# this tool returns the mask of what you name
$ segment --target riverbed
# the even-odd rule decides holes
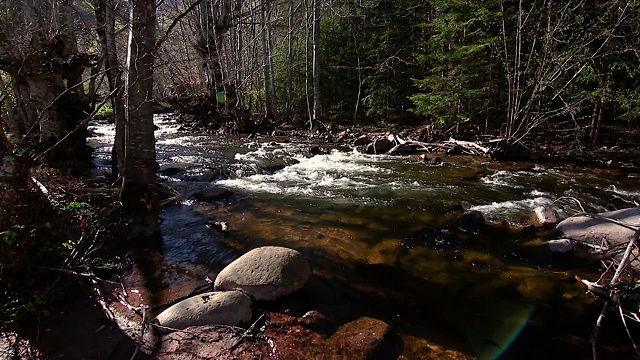
[[[600,212],[629,206],[628,200],[640,197],[637,175],[614,169],[599,169],[547,163],[498,163],[485,158],[465,156],[443,156],[441,164],[426,162],[415,156],[365,155],[343,144],[327,143],[316,138],[291,140],[285,137],[230,138],[213,135],[191,135],[168,115],[156,116],[157,159],[161,168],[176,167],[158,180],[185,195],[177,201],[163,207],[161,213],[164,253],[157,260],[163,287],[183,286],[214,277],[223,267],[248,250],[262,245],[281,245],[299,250],[313,265],[312,288],[299,297],[305,306],[342,320],[365,315],[390,323],[403,341],[401,358],[412,359],[426,355],[434,344],[482,359],[590,358],[589,338],[600,307],[573,276],[596,280],[599,275],[598,262],[584,248],[571,255],[550,253],[544,243],[553,234],[528,227],[533,208],[544,205],[553,206],[563,218],[581,211],[579,204],[590,212]],[[103,123],[92,126],[96,172],[107,174],[114,128]],[[487,225],[475,231],[463,231],[455,224],[460,211],[478,210],[484,215]],[[210,187],[219,187],[231,191],[231,195],[207,202],[193,200],[188,194]],[[220,233],[209,225],[215,221],[227,221],[230,232]],[[618,329],[603,333],[603,344],[616,337]]]

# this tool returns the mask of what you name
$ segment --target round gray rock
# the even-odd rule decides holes
[[[300,290],[310,278],[311,270],[309,263],[298,251],[284,247],[268,246],[254,249],[237,259],[222,270],[218,275],[213,287],[217,291],[241,289],[258,300],[275,300]]]
[[[170,307],[158,315],[156,319],[160,325],[175,329],[184,329],[191,326],[212,325],[223,325],[238,326],[243,323],[249,322],[252,317],[252,301],[247,295],[239,291],[231,291],[227,292],[210,292],[198,295],[184,300]],[[161,333],[171,331],[160,328]]]

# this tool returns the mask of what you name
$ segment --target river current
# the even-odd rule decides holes
[[[232,139],[186,133],[169,115],[155,116],[157,157],[160,166],[178,165],[181,171],[171,176],[160,175],[160,181],[187,195],[176,203],[161,208],[161,227],[165,249],[161,265],[166,285],[201,281],[206,275],[212,279],[224,266],[255,246],[280,245],[298,249],[310,260],[315,280],[327,297],[314,302],[327,309],[348,305],[356,313],[380,319],[392,325],[404,342],[402,357],[410,360],[427,354],[437,345],[483,359],[590,358],[589,337],[600,308],[574,279],[574,275],[595,280],[599,276],[597,262],[585,251],[563,257],[548,252],[540,235],[534,235],[525,227],[535,206],[553,205],[564,218],[580,211],[577,201],[590,213],[634,206],[627,200],[640,197],[638,177],[615,171],[554,164],[497,163],[474,157],[446,157],[441,164],[432,164],[411,156],[368,155],[315,140],[290,142],[283,138]],[[107,173],[114,128],[106,122],[92,126],[96,171]],[[451,213],[456,209],[479,210],[491,226],[474,233],[454,228]],[[224,187],[234,195],[211,203],[192,200],[187,194],[212,186]],[[208,227],[208,221],[228,221],[230,231],[224,235]],[[322,153],[313,155],[310,149],[320,146]]]

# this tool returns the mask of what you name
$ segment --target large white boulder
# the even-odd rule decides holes
[[[218,275],[213,287],[217,291],[241,289],[258,300],[274,300],[295,292],[301,289],[309,279],[311,272],[310,265],[300,252],[285,247],[267,246],[254,249],[237,259],[222,270]]]
[[[568,218],[564,220],[557,225],[556,229],[562,232],[564,238],[585,242],[595,245],[600,245],[605,240],[614,245],[627,242],[634,233],[633,229],[616,223],[606,219],[608,218],[633,225],[637,228],[640,223],[640,207],[633,207],[624,209],[600,213],[595,216],[580,216]]]
[[[249,322],[252,317],[252,301],[247,295],[239,291],[230,291],[228,292],[210,292],[191,297],[175,304],[162,312],[156,318],[159,325],[174,329],[184,329],[191,326],[212,325],[222,325],[239,326],[240,324]],[[172,330],[158,328],[162,332],[167,332]]]

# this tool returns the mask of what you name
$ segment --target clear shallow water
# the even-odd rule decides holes
[[[621,199],[640,195],[638,181],[617,172],[552,165],[502,164],[470,157],[446,157],[441,165],[431,165],[413,157],[368,156],[348,150],[334,150],[331,144],[291,143],[276,140],[222,140],[211,136],[188,136],[168,117],[158,117],[156,133],[159,165],[182,163],[186,170],[177,176],[160,178],[181,191],[190,192],[216,184],[234,192],[234,197],[211,205],[189,200],[163,208],[161,215],[165,254],[162,265],[168,285],[208,275],[211,279],[222,267],[251,248],[263,245],[282,245],[298,249],[313,263],[314,275],[324,292],[309,304],[329,313],[348,304],[351,313],[379,318],[393,325],[404,341],[403,358],[412,359],[427,354],[432,343],[488,360],[504,353],[503,358],[534,359],[563,355],[570,358],[590,357],[589,336],[598,310],[574,280],[573,274],[592,279],[598,269],[582,258],[559,259],[543,252],[542,241],[504,224],[483,230],[477,234],[464,233],[451,226],[452,218],[446,214],[458,206],[483,212],[488,221],[503,220],[511,224],[524,224],[535,205],[552,204],[566,217],[579,208],[568,197],[578,199],[588,211],[604,211],[630,205]],[[110,150],[106,145],[113,133],[108,126],[95,127],[96,167],[107,167]],[[210,183],[184,181],[190,176],[201,175],[209,169],[222,169],[223,177]],[[222,235],[206,227],[205,218],[229,221],[230,233]],[[327,153],[312,156],[308,149],[318,144]]]

